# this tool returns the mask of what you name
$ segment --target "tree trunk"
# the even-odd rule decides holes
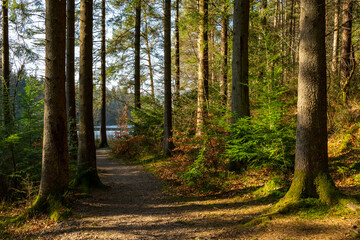
[[[135,72],[134,76],[135,86],[135,108],[141,108],[140,97],[140,39],[141,9],[141,0],[136,0],[136,7],[135,12],[136,10],[135,23]]]
[[[232,111],[234,115],[232,118],[232,123],[236,122],[236,119],[239,118],[250,116],[249,96],[248,77],[249,66],[248,57],[248,46],[249,24],[249,0],[243,1],[234,1],[234,25],[233,48],[233,52],[232,75],[233,73],[232,82]]]
[[[147,52],[148,57],[149,71],[150,82],[151,90],[151,97],[154,102],[155,100],[154,83],[153,75],[152,64],[151,57],[151,53],[149,41],[148,34],[148,26],[146,14],[144,12],[145,30],[145,37]]]
[[[101,20],[101,116],[100,137],[100,147],[107,147],[108,145],[107,141],[106,128],[106,34],[105,29],[106,17],[106,13],[105,0],[102,0],[101,5],[101,13],[102,11]]]
[[[94,137],[93,110],[93,75],[92,68],[93,58],[92,54],[93,42],[93,36],[92,32],[93,26],[93,4],[92,0],[81,0],[80,11],[80,65],[79,88],[79,137],[78,160],[78,169],[80,176],[80,184],[83,184],[87,188],[93,186],[97,186],[100,182],[97,172],[96,165],[96,151]]]
[[[164,59],[165,63],[164,68],[164,89],[165,93],[164,106],[164,130],[163,151],[164,155],[170,155],[172,148],[172,144],[169,140],[172,136],[172,114],[171,91],[171,0],[165,0],[164,25]]]
[[[77,132],[76,111],[75,88],[75,79],[74,62],[75,36],[75,22],[74,18],[75,14],[75,0],[67,0],[67,33],[66,52],[67,56],[66,73],[66,101],[67,113],[69,140],[70,153],[70,157],[75,160],[77,157],[78,139]]]
[[[215,72],[216,74],[215,65],[215,53],[214,55],[215,47],[215,42],[214,38],[215,36],[214,29],[209,27],[208,28],[208,60],[209,70],[208,91],[210,91],[210,89],[213,89],[215,82]],[[213,20],[214,19],[209,19],[211,22],[208,23],[208,26],[210,26],[214,25]],[[209,99],[210,92],[208,92],[207,100],[210,102]]]
[[[68,161],[66,105],[65,94],[65,46],[66,24],[66,1],[46,0],[46,30],[45,83],[44,110],[44,121],[43,144],[41,183],[40,184],[38,203],[44,201],[48,196],[61,194],[68,187]]]
[[[199,13],[200,17],[199,26],[199,35],[198,40],[199,58],[198,81],[198,89],[197,110],[197,114],[196,135],[202,135],[205,115],[206,115],[206,103],[208,99],[209,94],[208,87],[209,71],[208,58],[208,0],[199,0]]]
[[[327,131],[327,101],[325,34],[325,0],[301,0],[300,25],[299,68],[298,87],[297,122],[296,145],[295,168],[294,178],[291,186],[284,199],[286,201],[295,201],[305,197],[317,197],[322,201],[329,204],[333,202],[336,191],[334,184],[329,174],[328,166]]]
[[[348,97],[350,85],[350,80],[352,76],[351,71],[352,70],[351,63],[351,42],[352,20],[352,16],[353,0],[343,0],[343,5],[342,26],[343,30],[342,31],[341,42],[341,46],[340,73],[341,81],[340,81],[342,93],[342,100],[344,105],[346,105]]]
[[[295,7],[295,0],[291,0],[290,20],[289,32],[290,34],[290,45],[289,43],[290,49],[290,62],[291,64],[295,64],[296,53],[295,48],[296,48],[295,43],[296,40],[295,33],[296,20],[294,15]]]
[[[10,99],[10,82],[9,53],[9,49],[8,16],[8,2],[7,0],[3,0],[2,3],[2,50],[3,48],[2,57],[2,67],[3,75],[2,73],[3,83],[3,107],[4,121],[4,125],[6,126],[8,134],[9,136],[11,133],[11,129],[10,124],[12,120],[12,115]]]
[[[265,12],[267,8],[267,0],[261,0],[260,17],[261,15],[261,25],[265,27],[267,24],[267,20],[266,16],[267,14]]]
[[[220,80],[220,87],[221,105],[226,108],[227,101],[228,81],[227,83],[228,77],[228,39],[229,17],[229,12],[228,14],[229,5],[228,0],[224,0],[223,3],[223,12],[221,26],[221,54],[220,73],[221,71]]]
[[[338,75],[338,52],[339,34],[339,16],[340,4],[340,0],[335,0],[334,4],[335,9],[334,14],[334,29],[333,40],[332,59],[331,69],[334,77]]]
[[[179,4],[180,0],[175,0],[175,87],[174,92],[175,90],[175,97],[174,95],[175,101],[175,102],[179,99],[180,95],[180,46],[179,23]]]

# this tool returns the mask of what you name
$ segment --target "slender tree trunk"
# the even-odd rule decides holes
[[[4,121],[4,125],[7,126],[7,130],[8,134],[11,134],[11,129],[10,124],[12,120],[12,115],[10,99],[10,82],[9,53],[9,49],[8,16],[8,2],[7,0],[3,0],[2,3],[2,50],[3,48],[2,57],[2,68],[3,74],[2,78],[3,86],[3,107]]]
[[[208,55],[208,0],[199,0],[199,12],[200,16],[199,29],[198,45],[199,53],[199,58],[198,81],[198,89],[197,112],[197,116],[196,135],[202,135],[202,127],[204,123],[204,119],[206,114],[206,103],[208,99],[209,94],[208,85],[209,74]]]
[[[141,0],[136,0],[136,7],[135,12],[136,10],[135,23],[135,73],[134,77],[135,85],[135,108],[141,108],[140,97],[140,39],[141,9]]]
[[[179,23],[179,4],[180,0],[175,0],[175,87],[174,92],[175,90],[175,97],[174,95],[175,101],[175,102],[179,99],[180,95],[180,46]]]
[[[261,20],[261,24],[262,26],[266,26],[267,23],[267,19],[265,11],[266,11],[267,7],[267,0],[261,0],[261,5],[260,14],[262,18]]]
[[[229,5],[228,0],[224,0],[223,3],[223,12],[221,26],[221,54],[220,73],[221,71],[220,80],[220,86],[221,106],[226,107],[227,102],[228,72],[228,39],[229,17],[229,12],[228,14]]]
[[[212,29],[208,28],[208,57],[209,73],[208,88],[209,90],[208,91],[213,88],[215,81],[215,72],[216,74],[215,65],[215,53],[214,55],[215,47],[215,43],[214,38],[215,36],[213,27]],[[215,23],[208,23],[208,26],[210,26],[214,24]],[[207,100],[210,100],[208,95]],[[210,92],[207,94],[210,95]]]
[[[297,200],[304,197],[317,197],[321,200],[327,203],[332,203],[335,196],[336,190],[333,182],[329,174],[328,165],[327,138],[327,101],[325,34],[325,0],[301,0],[300,7],[300,30],[301,34],[300,41],[298,88],[297,121],[295,168],[295,170],[293,182],[283,201],[290,201]]]
[[[100,147],[107,147],[108,145],[107,141],[106,126],[106,33],[105,29],[106,17],[106,11],[105,0],[102,0],[101,5],[101,10],[102,14],[101,19],[101,116],[100,137]]]
[[[75,88],[75,75],[74,66],[75,62],[74,59],[75,55],[74,51],[75,47],[75,22],[74,18],[75,14],[75,0],[67,0],[67,27],[66,54],[67,58],[66,71],[66,100],[67,114],[69,139],[70,157],[75,160],[77,157],[78,138],[77,133],[76,111]]]
[[[352,16],[353,0],[343,0],[343,6],[342,25],[341,48],[340,71],[342,96],[343,104],[346,105],[348,97],[350,85],[350,80],[352,76],[351,71],[351,43],[352,21]]]
[[[340,0],[335,0],[334,4],[335,9],[334,14],[334,29],[333,40],[332,59],[331,69],[334,77],[338,75],[338,52],[339,34],[339,16],[340,4]]]
[[[151,53],[149,41],[148,32],[148,26],[146,14],[144,14],[145,28],[145,37],[147,52],[148,57],[149,71],[150,82],[151,90],[151,98],[155,101],[154,82],[153,75],[152,64],[151,57]]]
[[[171,0],[165,0],[164,25],[164,58],[165,62],[164,69],[164,89],[165,93],[164,106],[164,130],[163,151],[164,155],[170,155],[173,147],[171,142],[169,140],[172,136],[172,119],[171,86]]]
[[[232,79],[232,111],[234,115],[232,118],[232,123],[236,122],[237,118],[241,117],[239,118],[250,116],[249,96],[248,77],[249,66],[248,57],[248,46],[249,24],[249,0],[243,1],[234,1],[234,27],[233,46]]]
[[[97,186],[100,182],[97,172],[96,163],[96,152],[94,136],[93,109],[93,73],[92,69],[93,57],[92,53],[93,45],[93,36],[92,32],[93,26],[93,4],[92,0],[81,0],[80,11],[80,65],[79,88],[79,137],[78,160],[78,168],[80,176],[80,184],[84,185],[87,189],[92,186]]]
[[[65,46],[66,24],[66,1],[46,0],[46,16],[45,20],[46,28],[45,85],[44,110],[44,121],[42,167],[41,180],[38,198],[35,205],[47,200],[47,197],[51,195],[61,195],[68,185],[68,161],[66,105],[65,94]]]
[[[290,20],[289,32],[290,34],[290,50],[291,64],[295,64],[295,58],[296,54],[295,49],[295,19],[294,15],[295,7],[295,0],[291,0]]]

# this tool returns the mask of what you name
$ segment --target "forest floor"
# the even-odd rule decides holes
[[[123,239],[260,239],[357,239],[357,233],[360,222],[360,218],[355,214],[347,213],[342,216],[335,214],[328,213],[315,219],[296,214],[277,217],[269,221],[249,227],[244,227],[244,223],[263,215],[265,210],[280,198],[268,198],[270,197],[247,199],[238,194],[213,196],[193,198],[175,198],[165,193],[161,181],[139,166],[127,164],[119,160],[108,158],[109,150],[99,149],[97,153],[98,168],[102,182],[111,188],[104,190],[96,190],[88,197],[77,199],[73,204],[72,208],[74,215],[64,222],[53,222],[40,217],[35,220],[30,220],[23,227],[7,237],[1,239]],[[30,227],[35,225],[39,227]]]

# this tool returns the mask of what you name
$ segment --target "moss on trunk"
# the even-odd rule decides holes
[[[310,175],[307,171],[296,170],[294,174],[294,178],[291,186],[289,190],[286,194],[272,209],[273,212],[280,212],[284,209],[293,204],[301,200],[309,197],[312,198],[317,198],[321,201],[329,205],[333,205],[338,203],[339,199],[344,196],[340,192],[335,186],[331,177],[328,173],[320,172],[315,176]]]

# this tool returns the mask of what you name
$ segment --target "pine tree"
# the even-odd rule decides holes
[[[96,150],[94,136],[93,109],[93,52],[92,54],[93,45],[93,0],[81,0],[80,11],[80,65],[79,88],[79,136],[78,159],[78,169],[80,177],[80,183],[86,188],[94,186],[98,186],[101,184],[97,173],[96,158]]]

